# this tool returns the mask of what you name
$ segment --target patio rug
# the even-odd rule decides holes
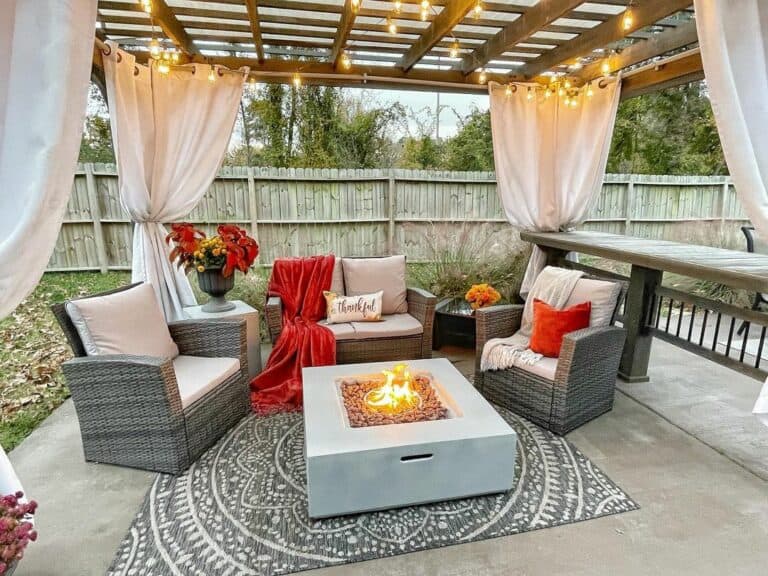
[[[107,575],[141,576],[188,575],[212,576],[259,575],[269,576],[378,558],[507,535],[581,521],[637,509],[635,502],[565,439],[556,436],[503,409],[497,408],[518,434],[517,485],[509,493],[315,521],[307,518],[302,415],[295,413],[247,417],[182,476],[158,475],[119,550]],[[339,477],[339,489],[344,490],[344,479]]]

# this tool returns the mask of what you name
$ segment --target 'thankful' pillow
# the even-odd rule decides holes
[[[332,292],[324,291],[327,305],[327,323],[331,324],[351,322],[380,321],[382,312],[382,300],[383,292],[379,291],[373,294],[353,296],[340,296]]]
[[[567,334],[590,326],[591,302],[585,302],[560,311],[540,299],[535,299],[533,305],[533,324],[529,347],[533,351],[547,357],[559,357],[563,337]]]

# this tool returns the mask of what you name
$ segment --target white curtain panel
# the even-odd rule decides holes
[[[547,98],[540,94],[529,101],[527,85],[518,85],[516,92],[508,95],[505,86],[494,83],[489,84],[491,121],[495,164],[499,195],[507,218],[512,225],[528,231],[559,231],[571,229],[584,221],[599,193],[607,160],[620,93],[619,82],[611,81],[601,88],[593,82],[594,96],[588,97],[582,89],[576,108],[565,105],[565,98],[556,93]],[[534,248],[520,292],[526,295],[546,261],[542,250]]]
[[[53,252],[71,190],[83,128],[90,80],[97,0],[0,0],[0,263],[0,319],[9,314],[36,286]]]
[[[196,301],[185,272],[169,261],[170,248],[165,243],[166,230],[163,223],[184,219],[198,203],[214,179],[226,152],[238,110],[243,88],[244,74],[231,72],[217,73],[214,83],[208,79],[210,66],[199,64],[173,68],[168,75],[161,74],[153,67],[137,65],[133,56],[119,49],[115,43],[110,42],[111,53],[104,56],[105,71],[113,139],[116,150],[121,201],[135,223],[133,243],[132,280],[151,283],[168,321],[183,319],[183,307],[195,305]]]
[[[768,237],[768,97],[768,3],[764,0],[695,0],[696,23],[702,60],[711,102],[725,158],[739,198],[748,216],[761,237]],[[768,380],[753,410],[757,417],[768,426]]]

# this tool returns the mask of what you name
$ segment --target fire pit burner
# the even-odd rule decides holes
[[[448,411],[442,404],[431,382],[431,376],[427,374],[417,374],[412,376],[405,365],[399,364],[391,370],[384,370],[381,374],[340,379],[340,387],[343,401],[351,427],[355,428],[445,419]]]

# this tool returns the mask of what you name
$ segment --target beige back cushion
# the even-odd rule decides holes
[[[337,257],[335,260],[331,284],[329,291],[341,296],[345,295],[344,286],[344,280],[342,263],[342,259]]]
[[[406,259],[403,255],[378,258],[342,258],[344,277],[345,292],[347,296],[363,295],[383,291],[382,306],[382,315],[407,313],[406,266]]]
[[[621,288],[620,284],[616,282],[580,278],[576,284],[566,304],[565,308],[588,301],[591,303],[590,327],[604,327],[610,324]]]
[[[66,310],[78,333],[89,356],[112,354],[145,355],[172,359],[179,355],[179,349],[171,337],[167,324],[153,290],[151,284],[141,284],[130,289],[103,296],[99,296],[70,301],[66,303]]]

